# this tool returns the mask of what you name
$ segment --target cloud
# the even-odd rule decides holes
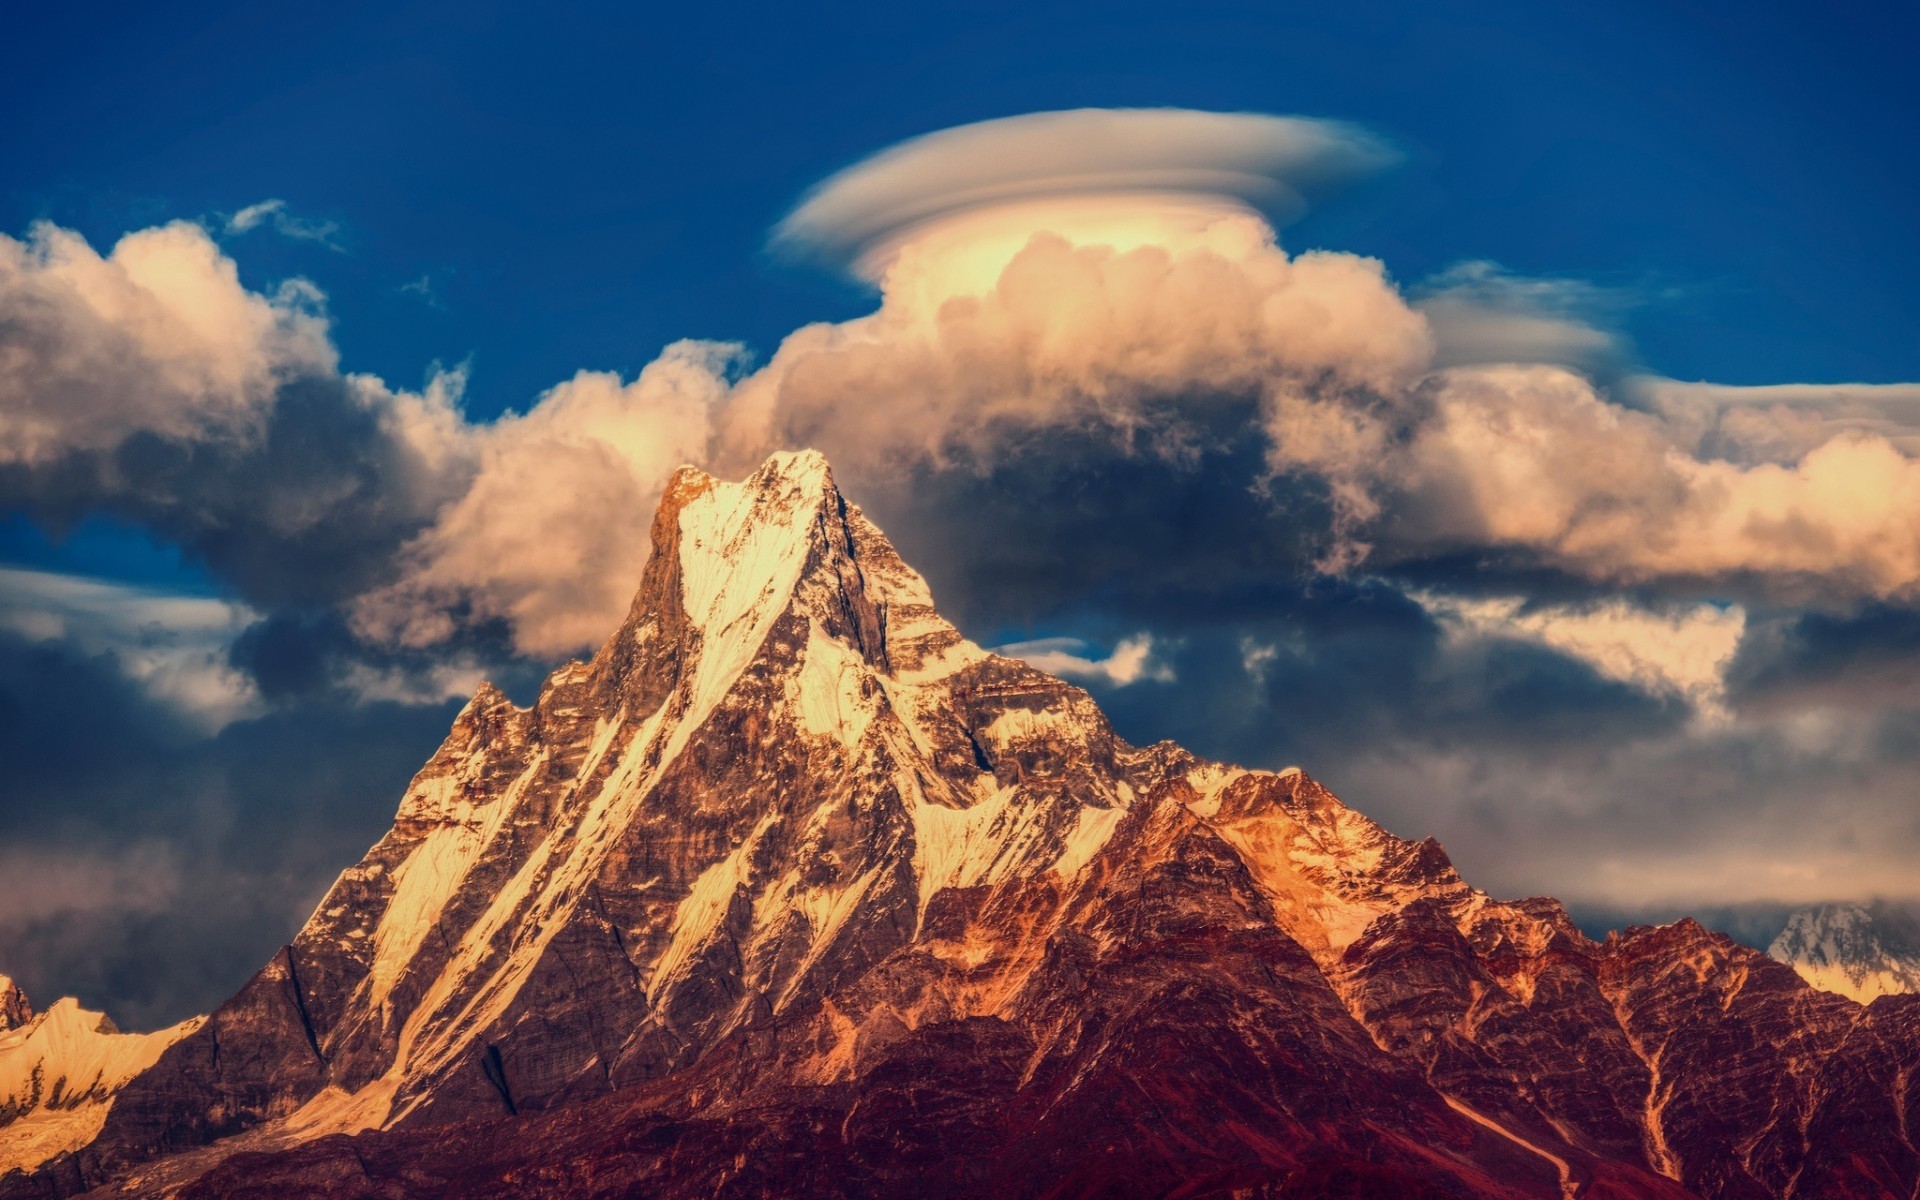
[[[229,215],[224,224],[225,232],[231,235],[242,235],[264,226],[269,226],[282,235],[293,239],[316,242],[338,252],[344,252],[344,248],[334,239],[340,228],[334,221],[301,218],[293,214],[284,200],[275,198],[262,201],[245,207]]]
[[[1771,613],[1750,631],[1728,671],[1729,686],[1742,707],[1763,714],[1832,710],[1869,713],[1893,710],[1920,710],[1920,611],[1875,604],[1853,613]]]
[[[872,314],[795,331],[752,373],[735,346],[680,342],[633,380],[584,371],[504,420],[478,425],[461,412],[462,372],[443,372],[418,392],[339,372],[319,292],[301,281],[252,293],[204,232],[182,224],[131,234],[103,259],[75,235],[46,226],[4,248],[0,313],[18,313],[0,375],[0,410],[13,460],[0,460],[0,497],[54,522],[106,510],[190,547],[252,604],[348,611],[360,637],[406,648],[500,633],[521,653],[543,657],[591,645],[620,615],[644,553],[644,532],[604,514],[645,511],[681,459],[736,473],[777,447],[818,446],[881,515],[905,516],[906,538],[939,523],[914,496],[954,497],[984,478],[1033,493],[1038,478],[1125,474],[1190,529],[1203,516],[1255,552],[1227,580],[1372,570],[1413,578],[1443,562],[1496,579],[1547,573],[1587,586],[1780,604],[1908,603],[1920,586],[1920,472],[1913,454],[1911,388],[1736,391],[1621,374],[1626,354],[1603,326],[1616,296],[1570,280],[1525,280],[1484,262],[1455,267],[1409,300],[1378,261],[1339,252],[1282,250],[1273,223],[1328,190],[1392,163],[1383,141],[1341,123],[1176,110],[1082,110],[985,122],[903,143],[824,182],[781,224],[776,241],[848,264],[879,285]],[[234,214],[237,228],[279,220],[286,206],[267,201]],[[1086,533],[1071,512],[1031,514],[1037,530]],[[1115,544],[1109,580],[1140,573]],[[959,548],[1010,554],[963,536]]]
[[[1835,437],[1850,436],[1884,440],[1908,458],[1920,457],[1920,384],[1787,384],[1744,386],[1698,383],[1643,376],[1629,382],[1634,398],[1661,415],[1684,444],[1700,455],[1739,462],[1791,464]]]
[[[606,373],[584,372],[544,394],[530,413],[476,425],[461,412],[464,371],[440,371],[418,392],[339,372],[322,295],[298,279],[261,294],[242,286],[235,265],[197,225],[176,223],[127,235],[104,257],[72,232],[39,224],[26,242],[0,239],[0,502],[56,526],[96,513],[111,513],[183,546],[258,609],[355,607],[369,633],[411,646],[503,620],[522,651],[547,655],[595,642],[623,610],[645,553],[645,515],[674,465],[706,455],[708,407],[722,394],[733,348],[688,342],[671,348],[629,385]],[[445,608],[401,613],[393,600]]]
[[[1528,277],[1513,274],[1493,262],[1474,260],[1458,264],[1421,283],[1415,305],[1432,327],[1436,343],[1435,368],[1492,363],[1547,363],[1570,367],[1591,374],[1610,368],[1626,356],[1620,336],[1600,324],[1625,304],[1624,298],[1583,280]]]
[[[415,296],[430,308],[442,309],[446,307],[430,274],[423,274],[417,278],[400,286],[397,290],[402,294]]]
[[[739,348],[715,343],[682,342],[670,347],[628,384],[611,373],[584,372],[545,393],[531,410],[472,432],[480,464],[466,492],[399,553],[400,577],[356,602],[357,627],[370,637],[417,647],[452,637],[458,622],[505,621],[521,651],[553,656],[596,643],[618,624],[630,601],[649,547],[646,515],[677,465],[705,457],[711,410],[726,393],[725,373]]]
[[[66,642],[89,654],[108,656],[155,700],[170,705],[209,733],[261,710],[261,698],[247,676],[231,667],[227,653],[236,636],[258,616],[243,606],[212,597],[188,596],[44,571],[0,568],[0,628],[34,643]]]
[[[1221,218],[1263,213],[1277,224],[1301,215],[1309,201],[1395,164],[1400,154],[1383,140],[1358,126],[1331,121],[1250,113],[1216,113],[1170,109],[1084,109],[1021,115],[948,129],[908,140],[840,172],[815,188],[775,231],[775,245],[849,265],[866,278],[879,282],[910,246],[914,257],[985,254],[1002,262],[1038,228],[1124,250],[1182,229],[1193,231]]]
[[[1122,736],[1141,743],[1169,736],[1204,756],[1268,767],[1302,764],[1349,801],[1402,836],[1439,835],[1467,878],[1499,895],[1552,894],[1615,922],[1731,905],[1811,901],[1845,893],[1914,895],[1911,861],[1920,844],[1909,801],[1920,781],[1920,713],[1911,698],[1818,709],[1793,702],[1758,705],[1729,665],[1722,717],[1702,722],[1684,691],[1710,672],[1664,658],[1658,636],[1618,639],[1618,621],[1666,623],[1705,645],[1726,636],[1691,609],[1597,614],[1550,610],[1536,622],[1565,647],[1522,626],[1461,630],[1376,580],[1364,591],[1315,587],[1275,598],[1270,615],[1216,628],[1170,616],[1146,630],[1177,675],[1170,687],[1106,689],[1099,696]],[[1887,629],[1881,626],[1826,634],[1831,642],[1912,649],[1913,628]]]
[[[780,226],[778,240],[852,263],[881,288],[871,315],[797,330],[750,374],[737,346],[679,342],[633,380],[586,371],[540,395],[525,413],[478,425],[461,413],[462,372],[443,372],[417,392],[339,372],[320,293],[302,281],[252,293],[204,232],[183,223],[129,235],[105,258],[51,225],[1,247],[0,313],[19,312],[0,374],[0,413],[13,459],[0,459],[0,496],[52,522],[106,510],[190,547],[255,605],[336,606],[363,639],[414,648],[500,631],[520,654],[549,656],[590,646],[619,618],[645,552],[643,521],[608,522],[606,512],[645,512],[680,460],[738,473],[776,447],[821,447],[880,513],[938,523],[906,493],[953,496],[972,478],[1124,472],[1263,551],[1228,574],[1422,570],[1432,561],[1476,561],[1493,574],[1547,570],[1601,588],[1720,594],[1766,603],[1906,602],[1920,584],[1911,388],[1722,390],[1620,373],[1625,356],[1603,321],[1618,297],[1576,281],[1523,279],[1482,262],[1444,272],[1410,302],[1376,261],[1345,253],[1283,251],[1269,216],[1393,161],[1384,142],[1339,123],[1164,110],[1078,111],[986,122],[904,143],[825,182]],[[267,201],[234,215],[248,229],[286,215]]]
[[[1665,692],[1683,698],[1710,719],[1725,720],[1726,674],[1740,647],[1747,626],[1744,609],[1706,604],[1650,609],[1618,597],[1580,605],[1531,604],[1525,597],[1469,597],[1424,593],[1415,597],[1454,636],[1472,639],[1502,637],[1532,641],[1583,661],[1602,675],[1656,693]]]
[[[195,715],[126,673],[113,654],[93,652],[75,638],[24,637],[0,626],[0,762],[7,763],[7,785],[0,789],[0,822],[8,830],[0,857],[0,958],[38,1001],[76,993],[134,1029],[169,1023],[223,1000],[303,921],[329,881],[385,830],[406,781],[444,734],[458,702],[407,706],[324,693],[233,720],[211,735]]]
[[[1096,681],[1112,687],[1125,687],[1142,680],[1170,684],[1176,677],[1174,669],[1155,654],[1154,640],[1151,635],[1143,633],[1120,639],[1104,659],[1092,657],[1089,643],[1076,638],[1050,638],[1004,645],[994,648],[995,653],[1024,661],[1042,671],[1077,681]]]
[[[296,374],[333,371],[335,359],[316,291],[296,280],[268,294],[251,293],[240,284],[236,267],[199,227],[181,221],[128,234],[103,258],[78,235],[43,222],[35,225],[24,243],[0,234],[0,329],[5,331],[5,353],[0,355],[0,464],[37,466],[74,451],[109,452],[142,433],[170,439],[189,436],[238,442],[256,436],[277,385]]]
[[[1879,434],[1837,432],[1785,464],[1696,457],[1668,420],[1616,404],[1580,375],[1552,366],[1496,366],[1442,371],[1419,389],[1420,411],[1392,448],[1365,462],[1303,463],[1329,471],[1391,518],[1392,555],[1427,554],[1447,550],[1501,551],[1602,584],[1715,588],[1788,602],[1845,604],[1868,599],[1914,598],[1920,591],[1920,462]]]
[[[902,144],[827,181],[780,227],[776,238],[838,255],[880,286],[880,309],[866,318],[798,330],[721,408],[717,457],[734,470],[774,445],[819,445],[855,479],[991,470],[1044,444],[1083,450],[1098,441],[1178,467],[1235,450],[1249,429],[1266,442],[1266,474],[1246,484],[1272,495],[1317,490],[1325,498],[1317,549],[1303,567],[1325,571],[1416,569],[1424,561],[1477,557],[1493,572],[1557,572],[1591,585],[1829,605],[1912,598],[1920,586],[1920,471],[1906,435],[1907,393],[1711,393],[1628,373],[1632,355],[1605,323],[1629,298],[1580,281],[1519,278],[1488,263],[1466,263],[1432,280],[1412,304],[1371,260],[1326,251],[1288,256],[1249,203],[1248,161],[1214,172],[1203,149],[1183,159],[1148,134],[1115,134],[1138,158],[1111,152],[1098,116],[1081,113],[986,123]],[[1132,184],[1159,154],[1179,183],[1160,195]],[[1321,148],[1356,145],[1316,128]],[[1284,188],[1278,155],[1260,161]],[[1230,122],[1218,131],[1230,146],[1244,133]],[[1115,113],[1116,130],[1145,115]]]

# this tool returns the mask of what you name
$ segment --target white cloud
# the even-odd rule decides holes
[[[69,642],[88,654],[110,654],[125,674],[156,699],[190,716],[205,732],[214,732],[234,721],[258,714],[264,707],[251,679],[231,666],[228,653],[234,638],[260,615],[244,606],[213,597],[186,595],[46,571],[0,567],[0,628],[35,642]]]
[[[1375,496],[1399,493],[1403,532],[1421,553],[1443,548],[1511,549],[1605,585],[1722,580],[1747,591],[1795,602],[1844,602],[1860,598],[1913,599],[1920,590],[1920,462],[1880,434],[1836,432],[1785,464],[1695,457],[1678,431],[1659,416],[1611,404],[1588,380],[1557,367],[1473,367],[1442,373],[1428,391],[1426,416],[1396,450],[1362,466],[1349,485]]]
[[[1746,614],[1740,607],[1697,604],[1654,610],[1617,598],[1581,605],[1537,605],[1521,597],[1467,597],[1428,592],[1413,595],[1454,637],[1471,640],[1499,637],[1535,642],[1585,662],[1599,674],[1653,693],[1682,697],[1708,720],[1725,720],[1725,677],[1746,628]]]
[[[0,360],[0,463],[46,463],[71,452],[108,450],[143,432],[170,439],[242,440],[256,432],[281,380],[296,373],[333,370],[335,358],[316,290],[299,280],[290,281],[269,294],[251,292],[240,283],[236,267],[198,226],[178,222],[125,235],[104,258],[77,234],[46,223],[35,224],[24,243],[0,234],[0,330],[6,330]]]
[[[225,221],[225,232],[231,235],[241,235],[268,225],[276,232],[292,239],[316,242],[338,252],[345,251],[334,238],[340,227],[333,221],[303,218],[293,214],[284,200],[275,198],[249,205],[229,215]]]
[[[586,371],[544,393],[527,412],[480,425],[460,411],[461,372],[443,373],[417,394],[339,372],[319,292],[300,281],[253,293],[205,231],[183,222],[129,234],[103,258],[73,232],[37,225],[25,243],[0,237],[0,465],[45,470],[26,489],[82,458],[91,470],[59,474],[61,514],[111,506],[173,526],[198,521],[225,547],[255,526],[269,538],[379,527],[351,563],[361,632],[415,647],[453,636],[464,624],[505,621],[522,651],[550,655],[591,645],[618,621],[645,554],[645,517],[667,473],[683,459],[737,474],[774,449],[818,446],[859,486],[1086,438],[1191,466],[1214,443],[1263,438],[1272,473],[1318,481],[1334,503],[1321,566],[1339,571],[1459,553],[1566,572],[1606,589],[1627,584],[1830,604],[1920,596],[1920,385],[1732,389],[1638,378],[1613,396],[1573,369],[1617,351],[1589,318],[1606,298],[1579,283],[1517,279],[1485,263],[1456,268],[1412,305],[1375,260],[1334,252],[1285,253],[1267,216],[1393,161],[1384,143],[1346,125],[1244,114],[1083,110],[986,122],[904,143],[826,181],[780,226],[780,240],[850,262],[881,289],[871,315],[795,330],[760,370],[736,380],[737,347],[679,342],[633,380]],[[243,459],[301,381],[326,380],[342,425],[372,426],[335,473],[284,488],[257,462],[213,500],[183,492],[199,475],[128,476],[113,452],[143,435],[216,465]],[[277,199],[232,214],[233,232],[297,221]]]
[[[1140,633],[1119,640],[1104,658],[1092,657],[1093,646],[1083,640],[1074,638],[1047,638],[995,647],[993,653],[1021,660],[1038,669],[1063,678],[1123,687],[1142,681],[1169,683],[1176,679],[1173,667],[1155,655],[1153,638],[1148,633]]]
[[[1156,212],[1166,228],[1202,227],[1221,217],[1264,213],[1280,221],[1299,215],[1310,199],[1395,164],[1399,152],[1365,129],[1339,122],[1251,113],[1217,113],[1169,109],[1085,109],[1027,114],[947,129],[908,140],[842,171],[816,187],[776,230],[776,243],[849,263],[870,280],[880,281],[906,246],[980,253],[982,246],[1012,238],[991,251],[1002,262],[1037,229],[1046,228],[1084,243],[1113,244],[1124,250],[1141,243],[1115,242],[1110,228],[1138,229],[1144,212]]]
[[[1847,434],[1883,439],[1909,458],[1920,458],[1920,383],[1870,384],[1850,383],[1735,386],[1642,376],[1629,382],[1637,398],[1662,416],[1679,440],[1697,453],[1744,462],[1792,463],[1828,441]]]
[[[1433,328],[1436,344],[1435,367],[1496,363],[1549,363],[1585,369],[1594,369],[1624,354],[1616,336],[1595,323],[1602,311],[1619,306],[1620,300],[1589,282],[1516,276],[1490,261],[1478,260],[1459,263],[1422,284],[1416,306]]]
[[[469,622],[506,619],[519,648],[531,654],[559,654],[596,643],[618,624],[631,599],[648,551],[648,516],[673,469],[706,453],[711,409],[726,393],[725,373],[738,348],[714,343],[683,342],[669,348],[629,384],[610,373],[583,372],[547,392],[526,415],[511,414],[488,426],[454,430],[451,437],[471,439],[480,463],[470,488],[402,551],[398,579],[358,601],[355,618],[362,633],[408,645],[427,645],[452,635],[457,611]]]

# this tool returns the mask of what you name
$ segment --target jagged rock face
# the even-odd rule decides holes
[[[1081,690],[970,645],[936,614],[923,582],[836,488],[818,455],[779,455],[742,485],[683,471],[664,497],[642,586],[627,621],[591,661],[561,668],[528,709],[483,689],[408,790],[391,832],[338,882],[304,930],[237,995],[120,1092],[90,1145],[0,1182],[0,1195],[63,1195],[105,1184],[102,1195],[531,1196],[1870,1196],[1911,1193],[1920,1171],[1908,1139],[1920,1002],[1885,999],[1868,1009],[1806,987],[1790,970],[1690,923],[1589,941],[1551,900],[1496,903],[1461,880],[1436,842],[1395,838],[1299,772],[1263,773],[1200,762],[1174,745],[1128,746]]]
[[[25,993],[12,978],[0,973],[0,1032],[18,1028],[32,1019],[33,1011]]]
[[[1883,900],[1867,904],[1824,904],[1796,910],[1781,933],[1769,946],[1768,955],[1792,967],[1812,986],[1866,1003],[1879,996],[1920,992],[1920,924],[1909,911]]]

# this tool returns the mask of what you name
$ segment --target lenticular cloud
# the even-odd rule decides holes
[[[1249,113],[1214,113],[1177,109],[1083,109],[1022,115],[963,126],[911,139],[840,172],[817,186],[775,230],[775,245],[845,264],[876,282],[903,244],[926,241],[938,226],[968,224],[988,214],[1029,222],[1026,232],[1059,218],[1097,221],[1120,214],[1137,220],[1156,209],[1190,219],[1259,212],[1278,225],[1300,216],[1310,201],[1395,164],[1400,155],[1390,145],[1362,128],[1340,122]]]

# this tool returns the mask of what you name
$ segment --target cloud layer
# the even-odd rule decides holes
[[[461,414],[458,372],[413,392],[338,371],[320,292],[299,280],[254,293],[205,231],[182,222],[130,234],[103,257],[73,233],[39,225],[24,243],[0,238],[0,314],[9,333],[0,371],[0,498],[52,522],[109,511],[186,545],[254,602],[343,605],[367,640],[414,648],[493,628],[529,655],[589,647],[622,611],[646,545],[637,521],[680,460],[737,472],[779,446],[819,446],[851,477],[883,492],[929,474],[983,471],[1056,448],[1158,461],[1175,480],[1204,460],[1257,447],[1265,466],[1244,501],[1296,526],[1285,571],[1394,570],[1471,555],[1498,571],[1551,571],[1597,586],[1840,607],[1868,600],[1907,604],[1920,586],[1920,403],[1910,385],[1733,389],[1630,376],[1611,386],[1580,368],[1609,354],[1610,338],[1582,320],[1593,299],[1568,282],[1530,283],[1469,263],[1410,301],[1377,261],[1339,252],[1286,253],[1254,203],[1304,196],[1390,163],[1392,150],[1350,126],[1293,119],[1146,110],[1044,114],[973,125],[904,144],[827,181],[781,226],[780,237],[873,268],[881,297],[872,315],[795,331],[758,370],[743,372],[739,347],[679,342],[632,380],[584,371],[503,420],[477,425]],[[283,211],[255,205],[255,225]]]

